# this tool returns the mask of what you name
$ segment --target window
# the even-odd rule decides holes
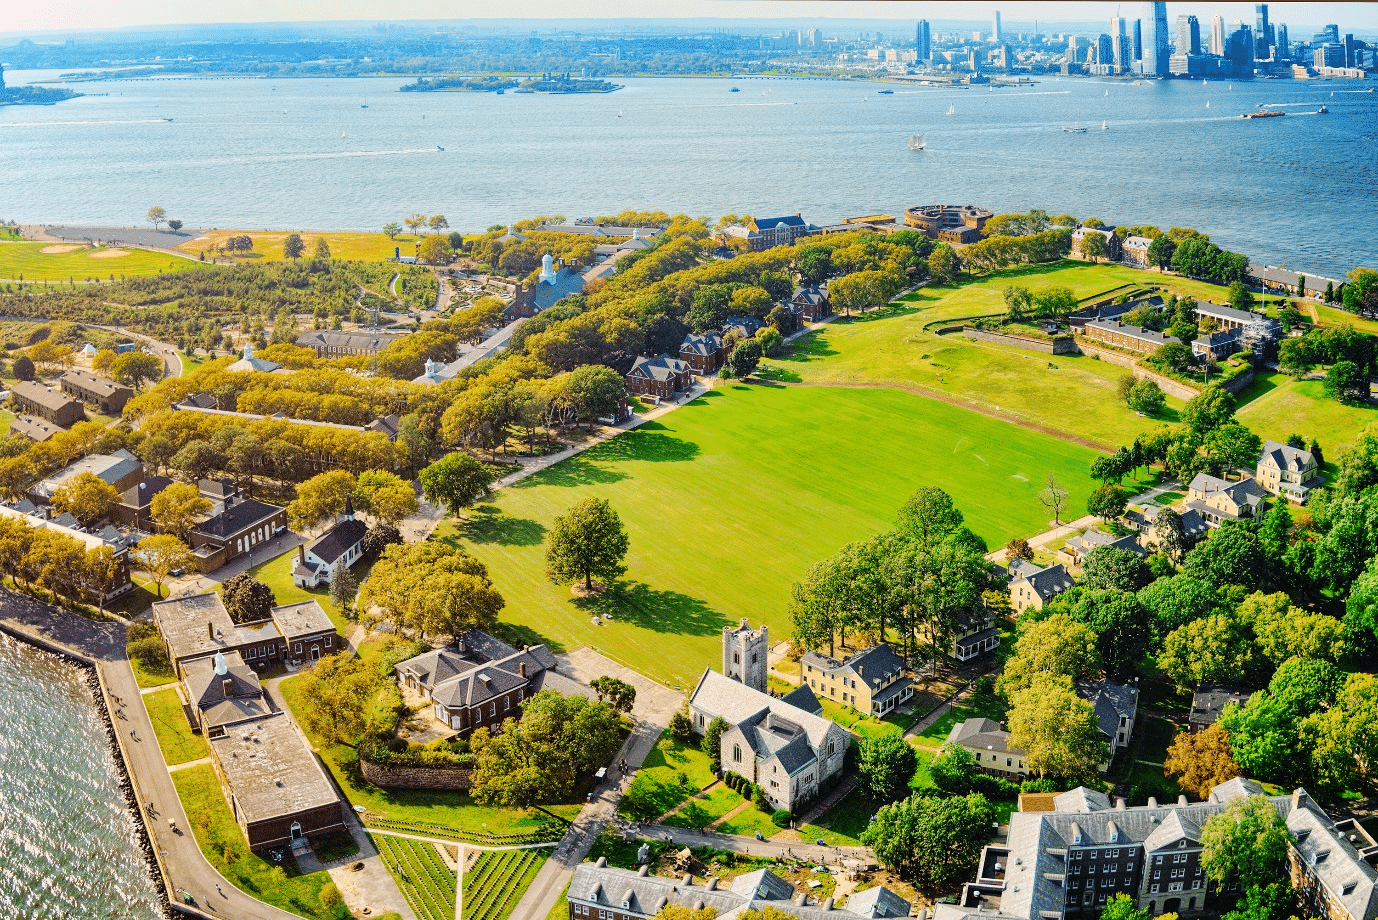
[[[733,652],[733,664],[740,664],[740,654],[737,652]]]
[[[1183,889],[1183,883],[1179,882],[1174,882],[1170,884],[1169,889],[1170,892],[1181,892]]]
[[[510,697],[504,697],[503,700],[504,704],[503,708],[505,712],[510,710]]]
[[[1189,854],[1184,853],[1180,853],[1178,854],[1174,854],[1173,863],[1177,864],[1186,863]]]
[[[740,763],[741,761],[741,750],[739,744],[734,744],[733,749],[734,761]]]
[[[268,657],[272,658],[276,658],[277,654],[278,648],[276,644],[268,646]]]
[[[490,716],[495,718],[497,710],[496,705],[496,700],[490,704]]]
[[[1118,858],[1120,854],[1119,848],[1108,851],[1107,855],[1111,858]]]
[[[299,655],[302,651],[302,643],[297,641],[294,645],[294,653]]]
[[[1160,884],[1155,883],[1151,885],[1150,892],[1156,894],[1160,892]]]
[[[325,648],[331,648],[331,636],[327,636],[323,639]]]

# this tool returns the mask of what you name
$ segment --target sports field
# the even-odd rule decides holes
[[[104,246],[92,249],[84,245],[40,242],[18,242],[0,241],[0,281],[43,281],[78,282],[119,280],[122,276],[151,275],[167,271],[196,267],[197,263],[176,256],[145,250]]]
[[[317,239],[324,238],[330,248],[332,257],[338,259],[366,261],[379,261],[393,258],[396,249],[400,249],[400,255],[414,255],[423,235],[401,234],[394,240],[381,233],[319,232],[301,231],[300,235],[306,246],[305,256],[309,257],[314,251]],[[231,236],[249,235],[254,243],[254,249],[248,253],[224,253],[223,255],[238,261],[280,261],[286,258],[283,251],[284,242],[290,231],[251,231],[215,230],[181,244],[178,249],[194,257],[203,251],[207,252],[220,246]]]
[[[950,491],[973,529],[993,545],[1043,530],[1051,517],[1035,497],[1050,469],[1071,492],[1068,514],[1082,514],[1092,484],[1086,473],[1092,450],[899,390],[862,390],[726,384],[689,405],[501,491],[491,503],[477,507],[467,521],[447,521],[436,536],[459,541],[485,562],[508,603],[500,619],[523,629],[529,642],[549,641],[558,649],[588,645],[670,685],[689,686],[705,666],[719,661],[721,628],[744,617],[765,622],[780,639],[789,637],[789,584],[845,543],[889,528],[901,503],[921,486],[936,485]],[[544,579],[542,542],[547,525],[574,502],[589,496],[607,497],[622,517],[631,535],[628,576],[602,599],[580,600]],[[605,611],[614,618],[595,627],[590,618]]]

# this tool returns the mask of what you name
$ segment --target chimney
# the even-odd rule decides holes
[[[1292,810],[1296,811],[1305,808],[1308,803],[1308,798],[1307,794],[1303,788],[1299,787],[1292,792],[1291,801]]]
[[[806,906],[808,902],[808,897],[807,893],[802,893],[795,899],[794,903],[799,906]]]
[[[1155,797],[1150,796],[1147,801],[1147,807],[1152,808],[1158,808],[1158,803]]]
[[[719,878],[715,876],[708,879],[706,886],[707,890],[716,890],[719,883]]]
[[[834,906],[834,897],[829,897],[823,902],[822,909],[826,911],[831,911]]]
[[[523,678],[527,677],[526,670],[526,662],[518,662],[518,675]]]
[[[210,622],[207,623],[208,631],[208,635],[210,640],[214,641],[216,637],[214,624]]]
[[[686,887],[691,887],[693,883],[693,877],[692,873],[686,872],[682,878],[681,883]]]
[[[864,666],[858,666],[857,671],[858,675],[864,678]]]
[[[643,877],[648,876],[649,866],[646,864],[642,864],[638,871],[638,876]]]
[[[1122,811],[1126,810],[1127,804],[1126,799],[1122,797],[1117,797],[1115,800],[1115,810]]]
[[[299,560],[304,566],[306,562],[305,551],[305,543],[298,545],[298,552]]]
[[[1178,799],[1178,803],[1177,803],[1179,807],[1184,807],[1188,805],[1188,800],[1186,794],[1181,794]]]
[[[607,864],[606,857],[600,857],[594,865],[598,868],[605,868]]]
[[[233,681],[230,679],[224,679],[222,682],[222,697],[227,699],[233,696]]]

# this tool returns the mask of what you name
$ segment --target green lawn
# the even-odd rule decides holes
[[[839,803],[821,816],[815,824],[805,825],[798,830],[805,842],[812,844],[821,838],[828,846],[859,846],[861,835],[868,827],[871,816],[875,813],[876,807],[858,787],[844,797]]]
[[[151,672],[143,668],[137,661],[130,659],[130,665],[135,675],[137,684],[141,688],[150,688],[164,686],[175,682],[175,677],[171,671]]]
[[[208,757],[210,753],[208,746],[201,736],[192,733],[183,711],[175,687],[148,694],[142,694],[142,698],[167,765],[176,765]]]
[[[690,802],[662,823],[668,826],[701,829],[726,815],[745,801],[743,797],[725,785],[720,785],[707,794]]]
[[[68,282],[70,278],[78,283],[89,280],[110,281],[112,273],[117,281],[123,276],[151,275],[173,270],[194,268],[198,264],[183,258],[146,250],[105,247],[90,249],[84,245],[37,242],[0,242],[0,281],[43,281]]]
[[[453,920],[455,914],[457,878],[431,843],[383,835],[370,835],[398,886],[419,920]]]
[[[466,520],[445,522],[436,537],[462,544],[484,562],[507,603],[500,617],[531,642],[545,641],[557,650],[588,645],[672,686],[693,687],[704,667],[720,661],[721,628],[744,617],[766,622],[777,636],[789,636],[789,587],[812,564],[850,542],[892,527],[897,510],[913,491],[928,484],[948,489],[972,528],[992,545],[1045,529],[1050,516],[1036,498],[1050,469],[1071,492],[1067,508],[1083,507],[1092,485],[1086,473],[1093,451],[945,404],[896,390],[857,390],[728,384],[667,415],[500,491],[491,503],[474,508]],[[631,539],[627,576],[602,598],[579,600],[543,579],[543,536],[550,522],[576,501],[590,496],[607,497],[624,520]],[[614,618],[592,626],[590,616],[604,611]]]
[[[183,807],[189,817],[196,840],[206,858],[216,870],[237,887],[254,897],[280,908],[316,920],[345,920],[350,916],[343,904],[329,914],[320,908],[320,891],[331,880],[325,871],[302,875],[289,853],[281,865],[274,865],[251,851],[227,804],[212,765],[205,764],[174,772],[172,777]]]
[[[763,811],[754,805],[716,827],[716,833],[751,836],[759,832],[764,838],[769,838],[782,830],[771,821],[771,814]]]
[[[547,858],[547,851],[526,849],[518,851],[492,851],[482,854],[464,877],[464,891],[463,920],[507,920]]]
[[[667,729],[662,735],[637,772],[631,787],[619,802],[618,810],[620,814],[642,820],[651,820],[660,816],[715,780],[710,768],[711,762],[708,756],[696,747],[687,746],[676,741]],[[679,782],[682,773],[685,782]]]
[[[1237,411],[1238,420],[1259,436],[1285,443],[1289,435],[1296,433],[1320,443],[1328,460],[1338,459],[1341,450],[1353,444],[1358,435],[1367,424],[1378,420],[1378,409],[1373,406],[1349,406],[1324,395],[1324,383],[1320,380],[1299,380],[1279,374],[1265,376],[1272,385]]]

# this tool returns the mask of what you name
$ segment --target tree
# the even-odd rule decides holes
[[[1148,911],[1138,908],[1134,897],[1123,892],[1119,892],[1110,897],[1099,916],[1099,920],[1152,920]]]
[[[796,266],[804,282],[815,287],[832,275],[834,270],[831,247],[818,245],[802,246],[796,250]]]
[[[155,495],[150,502],[150,515],[163,533],[170,533],[186,542],[192,529],[201,517],[209,513],[211,506],[210,501],[203,497],[196,486],[183,483],[172,483]]]
[[[313,252],[313,258],[320,260],[327,261],[331,259],[331,251],[327,240],[323,237],[317,237]]]
[[[1326,394],[1346,404],[1357,404],[1367,402],[1369,395],[1369,384],[1367,374],[1361,371],[1358,365],[1351,361],[1345,360],[1334,363],[1327,369],[1324,387]]]
[[[1219,427],[1208,436],[1205,443],[1212,461],[1221,472],[1227,476],[1234,470],[1253,470],[1257,465],[1262,449],[1262,440],[1243,426],[1231,421]]]
[[[1295,839],[1271,801],[1266,796],[1245,796],[1233,800],[1223,810],[1208,817],[1203,823],[1201,833],[1201,864],[1207,875],[1218,887],[1234,880],[1246,888],[1264,885],[1286,873],[1284,866],[1289,846]]]
[[[181,230],[183,226],[183,221],[174,219],[175,220],[168,220],[167,222],[170,230],[174,232],[174,233]]]
[[[403,543],[403,538],[396,525],[385,521],[380,521],[372,526],[366,531],[362,546],[362,551],[365,558],[376,560],[387,546]]]
[[[458,516],[464,508],[489,495],[489,488],[497,476],[497,471],[464,452],[458,450],[431,464],[421,471],[420,479],[425,497],[430,503],[443,505],[451,514]]]
[[[21,355],[14,360],[13,368],[13,372],[17,380],[26,381],[33,381],[35,378],[35,369],[33,361],[26,355]]]
[[[658,911],[653,920],[714,920],[718,915],[718,909],[709,906],[693,909],[676,903],[668,903]],[[789,916],[774,908],[767,906],[757,910],[747,910],[738,915],[741,920],[792,920]],[[747,914],[760,915],[747,918]]]
[[[53,493],[51,503],[58,511],[72,514],[83,527],[88,527],[107,516],[121,496],[114,488],[92,473],[83,472],[63,483]]]
[[[410,234],[416,235],[421,227],[426,225],[428,221],[428,216],[422,213],[416,212],[404,219],[403,222],[407,227]]]
[[[330,595],[331,601],[339,611],[347,616],[352,616],[352,605],[358,591],[358,582],[348,568],[344,566],[339,566],[332,576],[330,582]]]
[[[1028,561],[1032,561],[1034,557],[1034,551],[1026,539],[1018,537],[1011,539],[1006,545],[1005,550],[1007,559],[1012,562],[1016,559],[1022,559]]]
[[[1162,271],[1170,267],[1176,248],[1176,243],[1165,235],[1156,238],[1150,245],[1148,252],[1149,260]]]
[[[605,675],[590,681],[589,685],[597,694],[599,701],[608,702],[616,712],[626,714],[632,711],[637,693],[635,687],[618,679]]]
[[[384,225],[383,230],[390,240],[394,240],[400,233],[402,228],[400,224],[396,222],[390,222]]]
[[[459,637],[471,629],[490,630],[506,601],[491,583],[486,566],[467,552],[444,544],[428,541],[423,543],[389,545],[384,549],[360,592],[359,605],[362,612],[374,605],[399,628],[416,631],[423,639],[428,633]]]
[[[674,738],[682,743],[690,740],[693,734],[692,720],[688,712],[686,703],[672,715],[668,727]]]
[[[1040,677],[1049,675],[1077,679],[1091,676],[1099,672],[1101,665],[1095,633],[1083,624],[1075,622],[1065,613],[1058,612],[1042,620],[1022,623],[1014,654],[1008,661],[997,683],[997,690],[1010,699],[1036,682]]]
[[[161,587],[172,572],[191,568],[195,563],[195,557],[191,550],[180,540],[169,534],[148,536],[141,541],[131,555],[134,561],[148,572],[155,584],[155,594],[161,599]]]
[[[166,221],[166,211],[163,207],[155,206],[149,209],[146,216],[147,220],[154,224],[156,231],[160,224]]]
[[[905,795],[916,768],[916,758],[913,748],[897,733],[884,733],[869,737],[863,737],[858,744],[858,755],[857,766],[862,786],[874,802],[892,802]]]
[[[439,236],[431,236],[421,242],[417,255],[420,260],[434,265],[445,264],[450,261],[452,251],[446,238]]]
[[[1108,521],[1117,519],[1124,515],[1127,507],[1129,495],[1128,491],[1118,485],[1108,484],[1098,488],[1089,496],[1087,505],[1089,513]]]
[[[293,528],[297,530],[309,530],[328,519],[343,511],[346,500],[354,490],[357,481],[353,475],[343,470],[332,470],[309,478],[297,486],[297,499],[288,505],[288,512]]]
[[[1107,546],[1098,546],[1090,552],[1083,564],[1081,584],[1090,589],[1112,590],[1133,592],[1148,585],[1153,578],[1143,557],[1130,550]]]
[[[951,247],[946,244],[937,244],[933,249],[928,258],[929,277],[936,284],[947,284],[952,282],[956,277],[960,269],[960,260]]]
[[[1094,232],[1085,234],[1081,241],[1081,254],[1095,263],[1108,255],[1108,244],[1105,237],[1100,233]]]
[[[393,473],[379,470],[369,470],[359,475],[353,494],[353,503],[358,510],[368,513],[375,519],[395,524],[420,510],[412,485]]]
[[[270,619],[272,609],[276,604],[276,597],[271,587],[253,577],[248,571],[234,575],[224,583],[222,595],[224,605],[235,623],[250,623]]]
[[[164,364],[162,359],[149,353],[138,351],[130,351],[117,356],[112,363],[111,371],[117,381],[138,389],[146,382],[160,380],[164,373]]]
[[[706,727],[700,746],[701,750],[710,757],[711,765],[711,770],[715,773],[719,772],[721,767],[721,735],[731,727],[722,717],[715,717]]]
[[[435,214],[430,217],[427,223],[433,234],[438,234],[450,226],[447,219],[443,214]]]
[[[1049,775],[1074,781],[1095,776],[1098,766],[1109,760],[1109,748],[1100,730],[1098,719],[1091,704],[1077,695],[1067,677],[1050,673],[1040,673],[1023,689],[1013,695],[1009,719],[1009,748],[1025,750],[1025,764],[1041,777]]]
[[[193,480],[203,479],[218,468],[224,458],[207,441],[198,439],[187,442],[169,461],[171,467],[184,473]]]
[[[1263,780],[1287,783],[1301,779],[1307,774],[1308,759],[1305,752],[1299,750],[1298,717],[1290,702],[1267,691],[1260,691],[1253,694],[1244,706],[1231,703],[1223,709],[1218,723],[1229,737],[1231,751],[1243,774]]]
[[[1155,519],[1154,528],[1158,537],[1159,549],[1175,564],[1181,563],[1188,548],[1188,539],[1180,513],[1170,508],[1162,508]]]
[[[619,577],[627,571],[624,562],[629,546],[629,538],[620,518],[605,499],[588,498],[571,507],[569,511],[555,519],[546,538],[546,575],[555,584],[565,584],[583,578],[585,592],[593,592],[593,576],[609,580]]]
[[[1250,637],[1247,625],[1233,615],[1216,614],[1181,626],[1166,635],[1158,661],[1159,667],[1175,681],[1179,688],[1189,688],[1200,682],[1225,682],[1242,680],[1257,669],[1256,648]]]
[[[1055,525],[1060,524],[1060,513],[1070,493],[1058,481],[1054,472],[1050,470],[1045,481],[1045,487],[1038,495],[1038,499],[1046,508],[1054,513]]]
[[[1021,286],[1012,285],[1006,287],[1003,292],[1003,297],[1006,307],[1005,318],[1007,322],[1021,322],[1033,309],[1033,299],[1028,289]]]
[[[1204,436],[1232,419],[1235,408],[1235,402],[1232,395],[1217,385],[1211,385],[1188,401],[1181,412],[1181,419],[1191,430],[1199,435]]]
[[[755,372],[762,356],[762,346],[753,338],[740,342],[732,351],[727,360],[727,367],[733,377],[744,379]]]
[[[995,808],[983,795],[973,794],[963,797],[931,797],[914,795],[907,799],[881,807],[862,837],[862,842],[873,848],[880,862],[892,871],[923,889],[944,887],[971,875],[982,848],[991,837]]]
[[[775,358],[779,356],[782,350],[784,339],[780,332],[773,327],[768,326],[758,332],[755,338],[761,348],[763,357]]]
[[[1335,699],[1335,704],[1326,711],[1313,713],[1302,724],[1302,734],[1311,750],[1311,758],[1318,776],[1327,788],[1337,791],[1356,789],[1368,792],[1378,775],[1378,678],[1371,674],[1355,673],[1349,675]]]
[[[620,718],[607,703],[592,701],[580,695],[565,696],[545,689],[522,703],[522,720],[505,719],[498,734],[483,726],[470,737],[475,760],[471,793],[477,803],[526,809],[542,802],[565,801],[578,775],[608,764],[621,746]]]
[[[83,585],[85,597],[96,599],[99,608],[103,613],[106,596],[124,581],[123,563],[115,555],[113,548],[107,545],[102,545],[86,550],[83,566],[75,574]]]
[[[1253,885],[1248,887],[1243,898],[1238,901],[1233,909],[1223,914],[1221,920],[1287,920],[1304,914],[1299,904],[1296,892],[1288,882],[1284,880],[1273,882],[1267,885]]]
[[[1126,398],[1127,405],[1134,411],[1149,416],[1155,416],[1161,413],[1166,406],[1166,396],[1156,381],[1146,378],[1136,380],[1131,387]]]
[[[1179,732],[1169,747],[1164,765],[1164,776],[1175,777],[1179,786],[1197,800],[1205,800],[1213,787],[1242,774],[1229,746],[1229,736],[1217,722],[1200,732]]]
[[[1150,646],[1151,630],[1145,609],[1134,594],[1120,590],[1087,590],[1080,586],[1075,590],[1064,593],[1045,609],[1053,613],[1065,613],[1074,621],[1088,628],[1096,637],[1096,649],[1108,676],[1119,678],[1134,667]]]
[[[1264,656],[1276,666],[1291,658],[1311,659],[1333,663],[1340,661],[1346,652],[1345,627],[1341,621],[1324,613],[1306,611],[1293,606],[1286,594],[1265,595],[1258,592],[1244,599],[1237,610],[1238,617],[1250,624],[1257,638],[1257,646]]]
[[[291,233],[284,239],[284,255],[296,261],[305,253],[305,244],[300,234],[296,233]]]
[[[1312,370],[1318,360],[1312,337],[1303,336],[1295,338],[1286,338],[1278,345],[1278,364],[1281,371],[1296,376],[1304,376]]]
[[[331,744],[353,744],[366,729],[374,701],[385,682],[376,664],[343,652],[321,658],[299,678],[295,695],[295,710],[307,730]]]
[[[1236,521],[1225,521],[1207,540],[1197,546],[1187,555],[1183,572],[1208,583],[1220,585],[1239,584],[1251,590],[1262,582],[1267,571],[1267,564],[1258,537],[1246,524]]]

